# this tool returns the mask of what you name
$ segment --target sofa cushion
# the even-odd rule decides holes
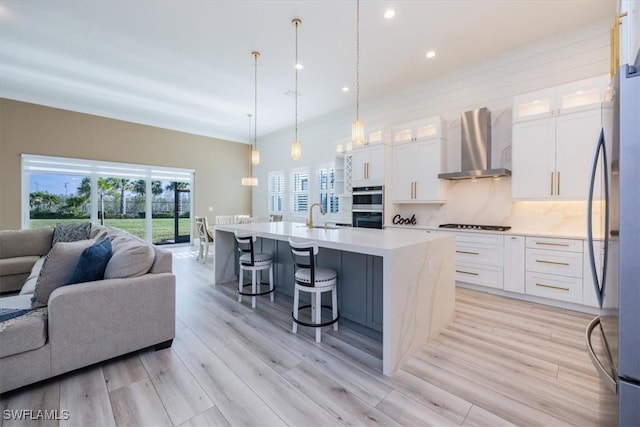
[[[61,242],[73,242],[82,240],[86,240],[90,238],[91,222],[85,222],[83,223],[56,224],[53,234],[52,245]]]
[[[46,257],[40,257],[33,266],[31,272],[25,282],[20,291],[20,295],[29,294],[33,294],[35,291],[35,286],[43,264]]]
[[[97,242],[83,251],[77,264],[67,284],[71,284],[89,282],[103,279],[106,267],[112,255],[112,249],[111,240],[108,238]]]
[[[154,248],[149,244],[127,236],[120,236],[112,239],[113,254],[106,267],[104,277],[106,279],[133,277],[141,276],[149,271],[154,261]]]
[[[110,229],[107,227],[100,225],[92,225],[91,227],[90,234],[90,238],[96,240],[96,241],[101,240],[107,237],[107,235]]]
[[[0,231],[0,259],[25,256],[45,256],[51,248],[52,244],[53,228],[48,227],[44,228],[23,230],[4,230]]]
[[[0,275],[2,276],[18,274],[28,273],[32,270],[33,264],[41,258],[38,256],[18,256],[20,257],[15,257],[3,259],[0,259]]]
[[[21,316],[10,319],[0,323],[0,358],[36,349],[45,345],[47,338],[47,308],[39,308],[41,309],[32,310]],[[18,296],[5,297],[0,299],[0,307],[7,308],[24,309],[26,310],[31,308],[31,300],[30,295],[16,295]]]
[[[46,257],[37,280],[32,300],[32,304],[33,308],[46,306],[50,296],[53,291],[62,285],[67,284],[78,262],[83,251],[95,242],[92,240],[82,240],[75,242],[60,242],[55,244]]]

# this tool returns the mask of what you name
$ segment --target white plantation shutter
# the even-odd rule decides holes
[[[319,202],[327,214],[337,214],[339,211],[339,199],[336,194],[335,168],[333,163],[322,165],[317,169],[317,186]]]
[[[268,204],[270,213],[282,213],[284,206],[284,173],[281,171],[275,171],[273,172],[269,172],[268,179],[268,194],[269,200]]]
[[[192,183],[194,170],[131,164],[89,160],[22,154],[22,168],[25,173],[51,173],[106,177],[129,179],[146,179],[175,182],[181,182]]]
[[[290,206],[291,212],[295,214],[298,213],[307,214],[309,203],[309,168],[300,168],[291,170],[290,175]]]

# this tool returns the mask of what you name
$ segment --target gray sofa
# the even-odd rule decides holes
[[[91,229],[91,238],[109,237],[114,241],[148,245],[153,248],[153,261],[149,271],[136,273],[135,277],[116,278],[59,287],[51,293],[46,307],[38,308],[24,315],[0,323],[0,394],[4,392],[141,349],[154,346],[158,349],[170,346],[175,335],[175,277],[172,273],[172,255],[169,251],[146,243],[122,231],[96,226]],[[42,262],[37,262],[51,250],[53,228],[36,230],[0,231],[0,292],[21,290],[20,295],[0,295],[0,308],[22,308],[29,305]]]

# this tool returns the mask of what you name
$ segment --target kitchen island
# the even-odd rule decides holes
[[[321,248],[317,265],[335,269],[338,273],[339,306],[341,310],[341,322],[345,317],[371,331],[380,331],[383,351],[383,374],[390,375],[418,350],[445,328],[453,317],[455,294],[455,241],[452,235],[435,236],[419,231],[365,229],[361,228],[308,228],[304,224],[287,222],[249,224],[215,225],[214,284],[237,281],[237,262],[233,231],[253,232],[259,239],[257,249],[273,255],[276,290],[286,296],[290,295],[286,290],[293,287],[293,269],[288,238],[298,241],[315,240]]]

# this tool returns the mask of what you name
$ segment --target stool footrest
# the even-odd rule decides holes
[[[300,325],[310,327],[323,327],[328,326],[333,324],[339,320],[340,316],[339,311],[335,319],[332,319],[326,322],[318,324],[314,323],[310,323],[299,320],[294,317],[293,311],[291,315],[294,322]],[[308,304],[299,307],[297,311],[312,307]],[[332,310],[332,306],[322,305],[321,307],[328,310]]]
[[[246,292],[236,291],[238,295],[249,296],[257,296],[266,295],[271,293],[275,291],[275,286],[274,284],[274,288],[266,291],[253,293],[251,292]],[[260,283],[256,285],[270,285],[269,282],[260,282]],[[243,288],[248,286],[252,286],[252,283],[248,282],[250,283],[247,283],[243,284]]]

